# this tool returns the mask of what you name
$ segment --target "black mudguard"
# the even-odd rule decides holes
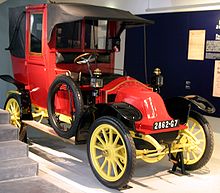
[[[18,91],[18,93],[17,93],[21,99],[21,116],[21,120],[33,120],[31,108],[31,102],[30,95],[29,91],[25,89],[25,84],[22,83],[16,80],[12,77],[9,75],[0,75],[0,79],[1,79],[5,81],[15,85],[17,87]]]
[[[180,124],[185,124],[187,122],[189,114],[191,107],[191,102],[183,97],[175,97],[167,99],[163,102],[165,102],[166,108],[170,116],[175,119],[179,119],[180,120]]]
[[[122,102],[120,103],[102,104],[97,104],[96,106],[97,110],[96,113],[97,117],[109,115],[112,116],[116,116],[114,117],[120,116],[124,119],[128,121],[132,121],[133,122],[138,121],[142,119],[142,115],[140,111],[133,106],[127,103]]]
[[[190,110],[192,105],[197,108],[207,113],[214,113],[215,111],[215,107],[208,101],[202,97],[197,95],[188,95],[190,96],[180,97],[175,97],[167,99],[164,101],[168,112],[171,117],[175,119],[179,119],[181,124],[185,124],[187,122]]]
[[[76,133],[75,140],[76,144],[81,144],[86,143],[86,141],[88,137],[88,132],[89,128],[94,121],[96,119],[103,116],[110,116],[115,117],[121,120],[129,129],[133,129],[134,127],[134,122],[142,119],[142,115],[140,111],[131,105],[130,105],[126,103],[110,103],[108,104],[104,103],[102,104],[97,104],[86,109],[79,123]]]
[[[206,99],[200,96],[196,95],[187,95],[189,96],[185,96],[184,98],[189,101],[194,105],[200,109],[201,110],[205,112],[210,114],[215,113],[216,110],[213,104],[212,104]]]
[[[9,75],[0,75],[0,79],[4,80],[5,81],[15,85],[18,89],[20,91],[25,90],[25,84],[22,83],[14,79],[14,78]]]

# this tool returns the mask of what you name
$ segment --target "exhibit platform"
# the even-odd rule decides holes
[[[177,176],[168,172],[172,165],[166,157],[160,162],[153,164],[149,164],[137,159],[137,161],[134,175],[126,190],[116,190],[110,189],[102,185],[93,174],[89,165],[87,158],[86,145],[75,145],[62,141],[62,140],[48,134],[33,128],[28,128],[28,133],[30,140],[30,157],[39,163],[40,175],[44,178],[53,183],[54,182],[65,190],[69,192],[87,192],[92,193],[115,192],[134,193],[132,192],[173,193],[201,193],[205,192],[220,193],[220,149],[219,151],[220,143],[220,131],[219,127],[220,123],[220,118],[207,117],[214,130],[215,144],[213,156],[207,165],[201,169],[190,173],[190,176]]]
[[[4,137],[0,137],[1,142],[0,151],[2,154],[1,158],[5,164],[9,164],[12,169],[18,158],[28,160],[33,160],[26,162],[34,166],[29,171],[31,171],[30,176],[27,168],[23,168],[20,174],[25,176],[17,176],[16,171],[9,168],[9,172],[11,179],[3,179],[7,172],[1,171],[0,176],[2,179],[0,182],[0,193],[46,193],[50,192],[57,193],[83,193],[87,192],[92,193],[104,193],[111,192],[116,193],[120,192],[129,193],[137,192],[164,193],[204,193],[209,192],[216,193],[220,192],[220,142],[220,118],[207,117],[214,131],[215,143],[213,156],[207,165],[201,169],[190,173],[190,176],[179,176],[169,173],[168,170],[172,168],[172,164],[166,157],[160,162],[153,164],[149,164],[137,159],[134,176],[125,189],[121,190],[110,189],[101,184],[93,174],[87,159],[86,145],[74,145],[74,138],[65,141],[48,133],[43,132],[41,130],[28,126],[29,148],[29,152],[26,151],[27,145],[19,144],[22,142],[12,141],[18,136],[17,129],[13,130],[6,122],[8,118],[7,115],[3,114],[3,119],[0,119],[1,132],[4,132]],[[7,136],[10,144],[6,149],[2,147],[7,143]],[[39,170],[37,177],[36,164],[37,162]],[[12,155],[16,157],[6,157]],[[5,124],[9,126],[5,128]],[[8,132],[12,132],[9,136]],[[11,151],[17,152],[15,154]],[[26,158],[27,154],[29,158]],[[8,161],[13,159],[14,161]],[[14,164],[9,163],[13,162]]]

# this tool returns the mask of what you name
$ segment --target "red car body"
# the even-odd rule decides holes
[[[46,33],[48,28],[48,19],[47,4],[43,4],[41,5],[32,5],[26,7],[25,58],[16,57],[12,55],[12,60],[14,77],[16,80],[25,84],[25,88],[30,91],[31,103],[39,107],[46,109],[47,107],[47,98],[50,85],[58,75],[68,73],[69,71],[80,72],[86,72],[88,67],[73,63],[67,64],[56,64],[56,54],[59,52],[92,52],[95,50],[86,49],[84,45],[85,39],[85,20],[82,20],[81,47],[77,49],[56,49],[56,30],[52,31],[50,40],[48,43],[48,33]],[[167,128],[164,130],[154,130],[153,125],[155,122],[172,120],[167,111],[164,103],[160,95],[152,91],[152,88],[128,76],[126,77],[120,77],[110,82],[100,89],[100,94],[96,98],[96,104],[103,103],[108,103],[108,96],[114,94],[116,95],[115,101],[111,102],[124,102],[132,105],[140,111],[142,115],[142,119],[135,122],[135,127],[137,131],[146,134],[162,132],[166,132],[187,128],[183,125],[179,125],[178,127],[171,128]],[[35,53],[30,51],[30,44],[31,39],[30,28],[31,23],[30,19],[32,14],[38,14],[43,13],[42,32],[42,53]],[[104,63],[98,63],[92,70],[97,67],[104,73],[113,74],[115,53],[111,51],[110,54],[110,61],[107,65]],[[66,111],[62,111],[62,113],[68,115],[69,110],[68,109],[67,101],[65,101],[65,97],[61,97],[57,102],[60,109],[66,109]],[[112,21],[109,32],[113,36],[116,32],[115,25]],[[86,85],[80,85],[80,90],[91,90],[90,84]],[[104,53],[106,50],[96,50],[97,53]]]

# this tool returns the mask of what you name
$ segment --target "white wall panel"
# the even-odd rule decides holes
[[[84,3],[109,7],[122,9],[127,10],[133,13],[134,14],[140,14],[156,12],[166,12],[183,11],[187,11],[206,10],[219,9],[220,7],[220,0],[54,0],[57,2],[73,2]]]
[[[220,1],[218,0],[149,0],[149,4],[147,8],[146,9],[146,13],[153,13],[164,12],[191,11],[207,10],[211,10],[220,9]]]

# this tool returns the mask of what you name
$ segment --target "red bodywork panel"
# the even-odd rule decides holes
[[[142,120],[135,122],[136,131],[146,134],[150,134],[157,133],[173,131],[187,128],[185,125],[179,125],[178,127],[158,130],[153,130],[153,124],[156,122],[161,121],[174,120],[169,115],[164,104],[163,100],[159,94],[155,92],[149,87],[130,77],[121,77],[111,82],[107,85],[101,90],[103,94],[98,102],[107,102],[108,94],[116,94],[115,102],[125,102],[134,106],[140,111],[142,115]]]
[[[26,60],[22,58],[18,58],[13,56],[11,56],[12,63],[12,67],[14,76],[14,78],[20,82],[25,83],[23,84],[28,85],[27,69],[27,67]]]

